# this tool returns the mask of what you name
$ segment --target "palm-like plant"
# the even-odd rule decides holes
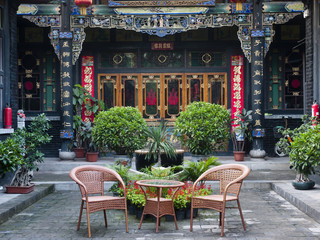
[[[169,141],[168,136],[169,130],[167,127],[167,123],[165,122],[161,122],[159,126],[154,126],[146,129],[145,133],[148,139],[147,148],[148,146],[149,150],[147,157],[149,160],[153,154],[154,159],[155,158],[157,157],[158,161],[156,165],[160,167],[161,165],[161,152],[163,152],[170,158],[175,158],[175,149],[172,143]]]
[[[221,164],[217,159],[219,158],[212,156],[205,161],[201,161],[197,162],[186,161],[186,164],[184,165],[182,170],[183,170],[179,175],[179,180],[182,181],[191,181],[195,182],[203,173],[212,167],[215,166],[221,165]]]

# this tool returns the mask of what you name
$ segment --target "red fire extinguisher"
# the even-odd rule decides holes
[[[315,118],[319,119],[319,105],[318,105],[316,100],[315,100],[312,106],[312,117],[317,117]]]
[[[4,128],[8,129],[11,128],[12,128],[12,110],[9,106],[8,103],[6,109],[5,107],[4,118]]]

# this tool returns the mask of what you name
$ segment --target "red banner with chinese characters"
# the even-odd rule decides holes
[[[82,59],[82,85],[94,98],[94,57],[92,56],[83,56]],[[84,108],[83,107],[82,114],[82,120],[85,122],[89,122],[89,121],[93,122],[94,116],[94,114],[90,111],[88,111]]]
[[[240,114],[244,105],[243,94],[243,56],[231,56],[231,118],[234,119],[236,118],[235,115]],[[232,125],[232,129],[237,126],[237,120],[235,120]]]

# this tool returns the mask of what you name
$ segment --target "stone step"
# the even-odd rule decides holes
[[[111,165],[115,162],[113,157],[103,157],[99,158],[97,162],[88,162],[84,159],[76,159],[72,161],[62,161],[58,158],[46,158],[44,162],[38,165],[41,172],[48,172],[67,173],[73,168],[77,166],[84,165],[99,165],[104,166],[107,164]],[[289,157],[279,158],[266,158],[266,160],[250,159],[250,157],[246,157],[244,161],[240,162],[235,161],[232,156],[218,156],[219,160],[222,164],[233,163],[238,163],[246,165],[253,171],[256,170],[265,170],[269,171],[274,170],[279,171],[277,170],[282,170],[286,171],[289,170]],[[132,169],[135,169],[135,158],[133,158],[132,165]],[[192,158],[187,156],[183,158],[186,160],[190,160]]]

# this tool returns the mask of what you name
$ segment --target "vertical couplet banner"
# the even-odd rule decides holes
[[[83,56],[82,59],[82,70],[81,68],[82,76],[82,85],[94,98],[94,57],[92,56]],[[89,122],[89,121],[93,122],[94,118],[94,114],[90,111],[88,111],[84,108],[83,107],[82,114],[82,120],[85,122]]]
[[[243,56],[231,56],[231,119],[235,119],[237,114],[240,114],[244,105],[243,94]],[[232,124],[232,130],[238,125],[237,122],[239,121],[235,120]]]

